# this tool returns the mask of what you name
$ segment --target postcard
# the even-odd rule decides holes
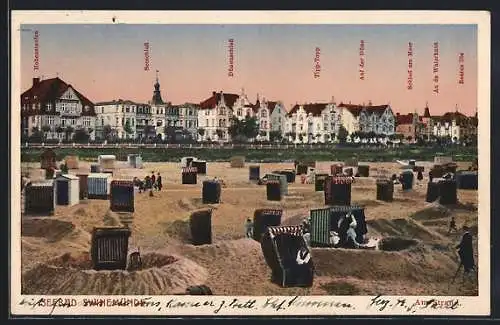
[[[489,13],[468,11],[149,11],[13,11],[11,29],[11,159],[10,274],[11,314],[16,315],[225,316],[440,315],[451,316],[490,315],[490,307],[490,18]]]

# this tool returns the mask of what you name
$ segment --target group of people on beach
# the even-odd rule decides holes
[[[139,189],[139,193],[145,192],[147,190],[156,190],[161,191],[163,186],[162,183],[162,177],[158,171],[157,175],[156,176],[153,170],[150,175],[148,175],[143,179],[145,180],[141,180],[137,177],[134,177],[134,185],[138,187]]]

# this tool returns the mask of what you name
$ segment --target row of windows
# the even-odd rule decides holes
[[[73,119],[61,118],[57,118],[57,120],[55,116],[46,116],[45,122],[46,120],[47,125],[51,126],[54,125],[59,124],[63,126],[71,125],[75,125],[79,124],[78,119],[72,118]],[[90,126],[92,125],[91,120],[91,118],[84,118],[81,120],[83,126]],[[35,124],[37,120],[33,115],[31,119],[33,124]]]
[[[163,108],[158,108],[157,110],[153,110],[151,107],[147,107],[139,106],[140,107],[132,106],[121,106],[121,110],[119,106],[115,106],[115,112],[117,113],[121,112],[122,113],[129,113],[148,114],[152,114],[150,113],[159,114],[165,114],[171,111],[167,107],[167,111]],[[100,106],[102,107],[96,107],[96,113],[105,114],[103,113],[108,113],[108,111],[105,112],[104,106]]]

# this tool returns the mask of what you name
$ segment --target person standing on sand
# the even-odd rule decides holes
[[[453,215],[450,221],[448,233],[449,235],[453,229],[456,232],[458,230],[456,226],[456,223],[455,218]]]
[[[252,238],[253,236],[253,223],[251,219],[249,218],[248,218],[245,223],[244,228],[245,226],[246,238]]]
[[[162,189],[162,178],[159,172],[158,172],[156,181],[157,183],[157,187],[160,192]]]
[[[152,188],[156,188],[156,177],[154,173],[154,171],[152,171],[151,178],[151,180]]]
[[[464,267],[464,275],[468,275],[475,267],[474,259],[473,254],[473,248],[472,237],[467,226],[463,226],[464,233],[462,237],[461,242],[455,248],[458,249],[458,253],[461,261],[461,265]]]

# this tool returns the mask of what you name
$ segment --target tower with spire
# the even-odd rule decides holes
[[[156,70],[156,81],[154,85],[154,90],[152,99],[151,104],[154,105],[161,105],[165,104],[162,99],[161,94],[159,80],[158,74],[159,72],[160,71]]]
[[[168,104],[164,102],[161,96],[160,85],[158,75],[160,71],[156,70],[156,80],[154,86],[154,90],[152,99],[150,103],[151,107],[154,126],[156,130],[156,134],[163,139],[165,138],[165,132],[167,113],[167,106]],[[169,120],[172,120],[172,117],[169,117]]]

